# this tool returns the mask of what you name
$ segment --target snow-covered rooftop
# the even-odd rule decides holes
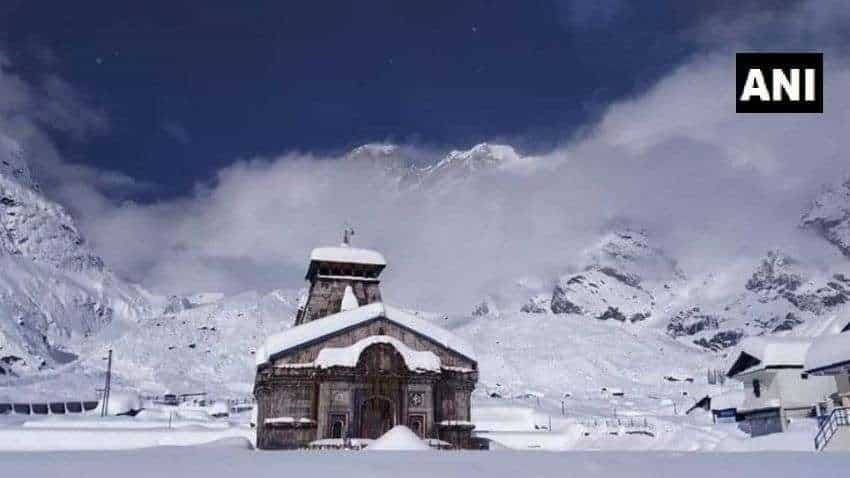
[[[392,345],[402,356],[408,369],[415,371],[430,371],[439,372],[441,363],[439,357],[431,351],[419,351],[412,349],[396,338],[384,335],[367,337],[347,347],[335,348],[330,347],[322,349],[315,360],[315,366],[322,368],[336,366],[355,367],[362,352],[371,345],[382,343]]]
[[[268,362],[272,356],[379,317],[383,317],[390,321],[431,339],[435,342],[472,360],[476,360],[472,347],[467,343],[452,333],[425,320],[380,302],[376,302],[352,310],[330,315],[292,328],[268,337],[264,346],[257,351],[256,356],[258,366]]]
[[[368,249],[355,248],[347,246],[340,246],[336,247],[322,247],[313,249],[310,256],[310,261],[321,261],[345,263],[365,264],[374,265],[386,265],[386,261],[383,255],[376,251]]]
[[[850,332],[823,336],[815,340],[809,350],[805,360],[805,369],[808,371],[816,371],[840,364],[850,362]]]
[[[741,354],[746,354],[758,360],[758,363],[753,363],[744,369],[736,369],[733,365],[734,375],[751,372],[769,367],[786,366],[798,366],[802,367],[806,360],[806,355],[811,345],[811,339],[780,337],[767,338],[763,337],[751,337],[743,341],[741,345]]]
[[[741,389],[735,389],[711,396],[711,410],[723,410],[733,408],[740,408],[744,402],[745,398],[744,391]]]

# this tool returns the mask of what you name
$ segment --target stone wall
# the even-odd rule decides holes
[[[255,397],[257,401],[257,447],[261,449],[280,449],[304,447],[317,438],[316,432],[318,404],[318,387],[314,375],[309,371],[295,371],[280,369],[278,370],[267,370],[258,375],[255,390]],[[294,421],[290,424],[270,424],[266,420],[290,416]]]
[[[412,372],[407,369],[400,354],[391,345],[379,343],[364,350],[356,367],[333,367],[329,369],[318,369],[311,367],[274,366],[261,368],[254,388],[258,403],[258,447],[264,449],[305,447],[313,440],[332,437],[335,420],[345,422],[342,437],[364,437],[364,430],[373,430],[363,422],[363,404],[376,397],[390,404],[393,424],[405,424],[425,437],[440,438],[462,448],[471,447],[470,397],[477,378],[477,371],[461,372],[450,370],[438,372]],[[318,351],[330,345],[332,338],[278,359],[278,365],[309,362]],[[384,320],[361,326],[342,335],[352,342],[361,334],[374,335],[382,329],[387,334],[392,324]],[[270,426],[264,422],[266,418],[282,416],[315,420],[307,424],[295,424],[291,427]],[[455,366],[472,368],[476,365],[467,359],[428,342],[428,347],[437,353],[455,361]],[[440,425],[444,421],[461,421],[459,425]]]
[[[346,287],[350,286],[360,306],[382,301],[378,279],[353,278],[349,279],[343,278],[332,278],[317,276],[312,282],[308,295],[308,299],[303,311],[299,316],[296,325],[318,319],[339,312]]]

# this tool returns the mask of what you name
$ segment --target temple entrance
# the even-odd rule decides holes
[[[346,429],[346,420],[347,416],[344,414],[330,414],[330,438],[336,439],[345,438],[347,434]]]
[[[374,439],[379,437],[395,425],[395,419],[392,401],[383,397],[371,397],[363,402],[361,409],[361,424],[360,437]]]

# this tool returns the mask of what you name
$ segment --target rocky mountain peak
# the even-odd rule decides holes
[[[0,175],[23,186],[38,190],[38,186],[33,179],[32,174],[25,158],[25,152],[23,147],[16,141],[4,135],[0,134]]]
[[[355,148],[345,155],[345,159],[372,158],[393,155],[399,153],[399,148],[397,145],[386,143],[368,143]]]
[[[0,174],[0,249],[11,255],[17,255],[64,270],[78,271],[91,270],[102,271],[104,267],[103,260],[89,249],[70,216],[63,207],[47,199],[37,191],[9,178],[4,174]]]
[[[482,170],[494,167],[506,162],[514,161],[520,159],[520,155],[511,146],[483,143],[481,143],[466,151],[454,150],[449,153],[445,158],[435,165],[434,170],[449,168],[456,168],[460,167],[473,171]]]
[[[850,179],[830,187],[820,194],[804,212],[801,219],[801,226],[815,230],[825,239],[838,248],[845,256],[850,257]]]

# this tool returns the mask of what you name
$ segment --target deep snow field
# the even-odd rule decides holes
[[[481,377],[473,397],[472,417],[479,434],[492,440],[497,448],[562,451],[588,450],[741,451],[767,450],[813,452],[814,420],[795,420],[789,433],[751,439],[733,424],[713,424],[709,414],[701,410],[684,413],[705,394],[740,395],[741,384],[731,380],[722,385],[707,384],[706,369],[726,367],[724,356],[673,339],[657,329],[636,324],[545,314],[512,314],[446,318],[422,315],[461,336],[476,347]],[[147,320],[129,330],[116,331],[116,323],[104,334],[115,334],[115,389],[154,393],[206,390],[213,399],[249,397],[253,378],[252,348],[266,333],[286,328],[295,302],[279,292],[272,296],[244,296],[180,311],[171,316]],[[154,408],[134,417],[0,416],[0,450],[41,451],[143,448],[165,445],[195,445],[233,437],[254,438],[247,413],[216,420],[197,413],[175,417]],[[93,390],[102,385],[104,363],[98,350],[93,350],[80,360],[51,372],[17,381],[15,386],[0,388],[0,397],[7,400],[88,398],[97,396]]]
[[[201,477],[208,478],[241,476],[262,477],[297,476],[335,476],[380,478],[385,477],[527,477],[686,477],[699,478],[721,476],[725,478],[792,477],[818,476],[823,477],[846,476],[850,455],[842,454],[773,453],[767,454],[745,453],[736,454],[653,452],[576,452],[572,453],[484,452],[421,452],[391,451],[355,452],[258,452],[247,449],[237,440],[227,440],[213,444],[187,448],[165,447],[105,453],[90,451],[85,452],[29,453],[0,453],[0,463],[4,476],[47,478],[58,476],[98,478],[157,476]]]

